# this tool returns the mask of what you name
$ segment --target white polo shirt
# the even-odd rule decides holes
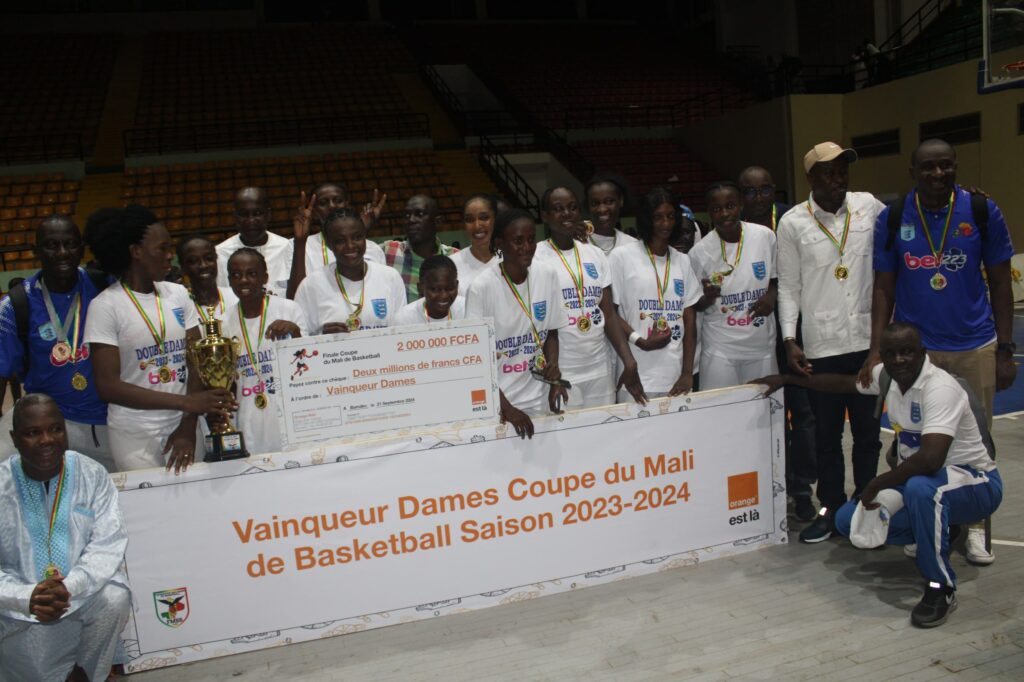
[[[875,220],[885,205],[868,192],[847,192],[842,205],[835,215],[821,209],[811,197],[793,207],[780,219],[777,232],[778,311],[783,337],[795,337],[798,317],[802,314],[802,331],[805,355],[810,359],[834,356],[866,350],[870,347],[873,268],[873,240]],[[840,244],[847,215],[851,221],[842,261],[849,273],[845,280],[836,279],[835,271],[840,262],[838,248],[817,224],[822,225]]]
[[[900,464],[919,450],[922,436],[931,433],[947,435],[953,437],[944,466],[962,465],[984,472],[995,470],[995,464],[986,450],[966,393],[954,377],[944,370],[936,366],[926,357],[919,376],[904,395],[894,379],[885,399],[889,418],[898,439],[898,452]],[[874,367],[872,384],[867,389],[857,384],[858,391],[864,394],[878,395],[880,391],[879,380],[883,365],[879,364]]]
[[[267,231],[267,243],[253,248],[263,255],[266,262],[268,274],[267,290],[278,296],[286,296],[287,287],[291,272],[293,252],[293,241],[269,231]],[[242,241],[239,234],[235,234],[216,246],[218,261],[218,285],[222,287],[229,287],[227,267],[228,260],[233,253],[246,245]]]

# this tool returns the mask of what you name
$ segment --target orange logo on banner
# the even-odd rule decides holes
[[[486,389],[482,389],[478,390],[471,390],[471,400],[473,406],[486,404]]]
[[[755,506],[759,503],[758,492],[758,471],[729,476],[727,480],[728,484],[729,509],[736,509],[751,506]]]

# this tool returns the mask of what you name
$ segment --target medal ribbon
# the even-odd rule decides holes
[[[777,206],[773,203],[772,207],[772,211],[771,228],[773,232],[777,232]]]
[[[197,302],[194,295],[190,291],[190,297],[194,303],[201,321],[205,324],[210,318],[207,317],[204,312],[204,307]],[[223,315],[225,309],[223,296],[219,288],[217,289],[220,313]]]
[[[941,263],[941,259],[952,218],[955,199],[955,192],[951,192],[948,203],[947,214],[938,251],[936,251],[930,232],[930,230],[924,216],[919,199],[919,194],[915,191],[915,206],[931,251],[938,263]]]
[[[547,240],[552,249],[558,256],[563,265],[570,275],[578,294],[580,315],[585,314],[584,285],[584,274],[578,249],[574,242],[572,247],[576,262],[578,274],[578,278],[574,272],[560,250],[551,238]]]
[[[534,324],[530,309],[532,305],[532,297],[530,293],[528,274],[526,281],[528,293],[529,305],[524,301],[517,287],[511,280],[507,274],[502,263],[500,269],[504,280],[513,294],[517,302],[530,323],[537,347],[538,352],[542,352],[542,342],[539,333]]]
[[[70,343],[71,353],[70,363],[75,365],[79,340],[81,312],[81,293],[77,291],[69,309],[69,316],[62,322],[60,321],[45,283],[39,278],[40,287],[51,324],[60,341],[68,344],[68,333],[72,320],[70,313],[74,309],[74,323],[73,336]]]
[[[364,276],[363,285],[360,292],[358,306],[354,306],[349,297],[345,288],[342,277],[336,267],[335,271],[336,280],[343,298],[352,310],[349,317],[358,317],[363,309],[366,286],[365,277],[368,269],[364,261],[363,267]]]
[[[47,545],[48,561],[49,565],[53,566],[51,549],[53,533],[58,516],[65,480],[65,457],[62,457],[61,468],[58,481],[55,492],[55,496],[53,504],[51,508],[50,517],[48,525]]]
[[[735,257],[732,264],[729,263],[726,252],[725,244],[725,240],[719,235],[721,254],[722,260],[726,266],[730,268],[728,273],[722,273],[725,274],[731,274],[739,263],[741,258],[743,248],[745,233],[741,227],[740,237]]]
[[[323,262],[325,266],[329,264],[329,255],[325,240],[321,231],[321,246]]]
[[[843,258],[845,247],[847,242],[852,214],[848,206],[841,241],[837,241],[829,229],[824,226],[815,216],[811,207],[809,199],[806,204],[808,212],[814,220],[818,228],[825,234],[838,250],[841,264]]]
[[[670,253],[666,253],[666,261],[663,279],[659,278],[658,271],[655,258],[649,247],[645,243],[645,247],[655,274],[658,292],[658,299],[662,310],[664,310],[664,295],[667,290],[668,285],[671,259]]]
[[[248,334],[247,325],[243,315],[241,302],[239,303],[237,310],[244,343],[249,361],[258,382],[262,381],[258,368],[256,352],[254,353],[250,338]],[[263,299],[259,322],[259,332],[257,338],[256,350],[258,350],[265,333],[266,316],[269,300],[269,295],[265,295]]]
[[[151,334],[158,348],[158,352],[163,353],[163,349],[164,339],[166,335],[166,325],[158,289],[154,282],[154,295],[156,303],[159,326],[159,336],[155,327],[135,296],[133,291],[127,283],[122,282],[123,289],[143,319]]]

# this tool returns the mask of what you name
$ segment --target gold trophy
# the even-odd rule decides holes
[[[218,388],[231,389],[236,379],[239,354],[238,338],[227,338],[221,335],[220,321],[214,317],[214,307],[207,307],[207,319],[204,320],[205,336],[197,341],[189,345],[188,352],[189,358],[205,388]],[[229,419],[225,417],[223,421],[210,428],[211,433],[206,438],[206,461],[231,460],[250,456],[245,447],[242,433],[235,428]]]

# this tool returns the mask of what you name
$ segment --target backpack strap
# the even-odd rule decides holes
[[[987,241],[989,214],[987,197],[983,194],[977,193],[972,193],[970,197],[972,216],[976,225],[980,232],[980,236],[983,244]]]
[[[29,330],[29,318],[30,306],[24,281],[9,289],[8,296],[14,311],[17,336],[23,350],[22,381],[28,375],[30,356],[28,344]]]
[[[898,197],[898,199],[889,205],[887,219],[887,237],[885,247],[886,252],[894,249],[896,235],[899,230],[902,220],[902,215],[906,200],[908,195],[905,194]]]

